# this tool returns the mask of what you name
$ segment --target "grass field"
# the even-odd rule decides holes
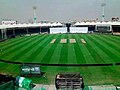
[[[118,36],[109,35],[97,34],[48,34],[40,34],[42,35],[23,37],[12,39],[10,39],[4,42],[0,42],[0,59],[9,60],[7,61],[24,62],[28,62],[54,64],[96,64],[109,63],[113,63],[120,62],[120,37]],[[85,83],[85,84],[89,85],[94,84],[109,84],[120,85],[120,66],[110,66],[94,67],[96,66],[88,67],[59,67],[61,66],[56,67],[46,66],[42,66],[41,69],[42,71],[46,72],[47,77],[46,79],[42,78],[30,78],[34,81],[33,82],[49,84],[53,83],[54,85],[54,81],[55,75],[59,72],[81,72],[79,73],[83,76]],[[16,76],[20,74],[19,65],[16,65],[8,64],[0,62],[0,73],[3,73],[12,74]],[[60,43],[61,38],[62,39],[67,39],[67,43]],[[70,43],[69,39],[75,39],[77,43]],[[81,39],[85,39],[86,43],[82,44]],[[50,43],[53,39],[57,39],[54,43]]]

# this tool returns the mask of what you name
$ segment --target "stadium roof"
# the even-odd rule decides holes
[[[58,22],[53,22],[55,23],[36,23],[30,24],[32,23],[25,24],[27,23],[19,24],[14,24],[10,25],[12,24],[4,25],[5,24],[1,25],[0,24],[0,29],[13,28],[19,28],[32,27],[49,27],[58,26],[62,26],[64,25]]]
[[[77,22],[73,25],[77,26],[88,25],[120,25],[120,22],[113,22],[110,21],[106,22]]]
[[[25,24],[27,23],[19,24],[15,24],[9,25],[11,24],[6,25],[2,24],[4,25],[0,25],[0,29],[14,28],[21,28],[34,27],[47,27],[60,26],[65,26],[61,23],[59,22],[49,23],[51,22],[47,23],[36,23],[30,24],[32,23]],[[77,22],[73,25],[76,26],[83,26],[81,25],[85,26],[83,25],[89,25],[87,26],[92,25],[120,25],[120,22],[113,22],[110,21],[106,22]]]

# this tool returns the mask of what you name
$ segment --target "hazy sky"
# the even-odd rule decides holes
[[[120,17],[120,0],[0,0],[0,20],[5,19],[11,19],[16,20],[20,22],[28,22],[32,20],[33,20],[33,6],[35,6],[37,7],[36,11],[37,21],[59,21],[64,22],[75,21],[80,21],[89,19],[92,20],[97,18],[101,19],[102,8],[101,7],[101,3],[106,3],[105,12],[106,19],[104,20],[111,20],[111,17],[116,16]]]

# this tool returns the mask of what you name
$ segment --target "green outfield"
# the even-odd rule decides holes
[[[30,36],[22,37],[11,39],[8,40],[4,42],[0,42],[0,59],[17,62],[30,62],[34,63],[55,64],[96,64],[113,63],[120,62],[120,37],[118,36],[99,34],[40,34],[42,35]],[[86,85],[94,84],[109,84],[120,85],[120,66],[118,66],[112,65],[114,66],[94,67],[96,66],[89,67],[91,66],[83,67],[64,67],[56,66],[58,67],[45,66],[41,66],[41,70],[46,73],[46,79],[42,78],[30,78],[33,79],[33,82],[49,84],[54,83],[54,79],[56,74],[59,72],[80,72],[80,73],[83,77]],[[16,65],[8,64],[0,62],[0,73],[3,73],[12,74],[15,76],[19,75],[20,73],[19,69],[19,65]],[[62,38],[66,40],[65,44],[61,42]],[[87,43],[83,43],[81,39],[82,39]],[[70,43],[73,39],[74,43]],[[72,39],[71,41],[69,40]]]

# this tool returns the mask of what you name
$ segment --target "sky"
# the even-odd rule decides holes
[[[102,9],[101,5],[102,3],[106,3],[105,10],[105,20],[111,20],[112,17],[119,17],[120,19],[120,0],[0,0],[0,19],[2,22],[2,19],[8,19],[17,20],[17,21],[22,23],[25,22],[27,23],[33,21],[33,6],[35,6],[37,7],[36,12],[37,22],[42,21],[48,21],[65,22],[81,21],[86,20],[95,20],[97,17],[100,21],[101,19]]]

